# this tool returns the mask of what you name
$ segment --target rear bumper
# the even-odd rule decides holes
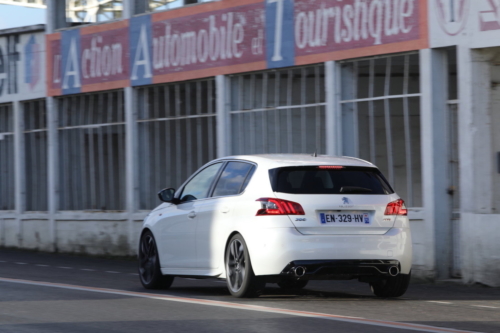
[[[285,277],[296,278],[303,280],[343,279],[349,279],[367,277],[383,277],[390,276],[390,269],[397,268],[398,273],[400,269],[400,263],[396,260],[297,260],[289,263],[282,271],[280,275]],[[300,269],[299,273],[296,272]]]
[[[329,262],[327,270],[335,270],[335,266],[353,261],[364,263],[375,260],[382,261],[398,261],[400,274],[409,274],[412,263],[412,248],[411,233],[409,228],[393,228],[383,235],[303,235],[294,228],[268,228],[259,232],[243,234],[249,249],[253,269],[256,275],[281,275],[289,263],[304,261]],[[383,266],[371,264],[373,268],[366,268],[364,264],[356,269],[363,271],[370,270],[383,271]],[[311,270],[314,270],[315,264],[311,263]]]

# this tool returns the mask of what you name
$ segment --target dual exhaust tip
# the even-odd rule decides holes
[[[291,269],[289,273],[293,275],[295,277],[299,278],[304,276],[306,272],[306,268],[302,266],[298,266],[291,268]],[[393,277],[397,276],[400,272],[398,267],[396,266],[390,266],[388,270],[388,274]]]

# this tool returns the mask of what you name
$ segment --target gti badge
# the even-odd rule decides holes
[[[346,204],[350,204],[351,202],[347,197],[343,197],[342,200],[344,205],[345,204],[346,206]]]

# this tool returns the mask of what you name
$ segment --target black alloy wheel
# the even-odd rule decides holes
[[[265,280],[255,276],[252,267],[246,244],[241,235],[237,234],[230,239],[226,251],[226,275],[227,287],[232,295],[239,298],[248,297],[257,297],[262,293],[265,286]]]
[[[139,249],[138,260],[139,258],[139,274],[142,285],[147,289],[166,289],[170,287],[173,282],[174,276],[162,275],[160,267],[159,258],[156,243],[152,234],[149,230],[142,233]]]

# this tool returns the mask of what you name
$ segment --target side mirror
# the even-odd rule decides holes
[[[175,200],[174,199],[175,189],[173,188],[168,188],[161,190],[158,194],[159,199],[163,202],[174,203]]]

